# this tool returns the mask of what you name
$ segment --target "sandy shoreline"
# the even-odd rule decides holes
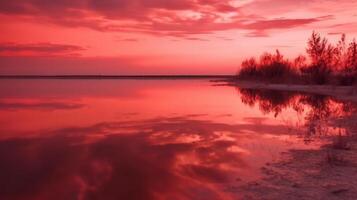
[[[280,161],[268,165],[262,168],[264,178],[258,181],[249,183],[240,188],[240,192],[245,194],[243,199],[288,199],[292,200],[305,199],[313,199],[324,200],[329,199],[333,200],[338,199],[343,199],[350,200],[357,199],[357,149],[357,139],[355,136],[350,144],[351,150],[340,150],[327,147],[324,147],[319,150],[296,150],[282,154]],[[332,162],[325,159],[330,153],[339,158]]]
[[[353,113],[352,115],[342,119],[344,122],[344,127],[349,133],[349,137],[343,137],[345,143],[341,149],[333,145],[337,138],[331,138],[331,144],[324,146],[317,150],[292,150],[282,153],[280,159],[275,162],[266,164],[262,169],[263,178],[257,181],[246,183],[235,192],[243,194],[243,199],[248,199],[257,200],[264,199],[268,200],[283,199],[298,200],[302,199],[331,200],[343,199],[352,200],[357,199],[357,113]],[[270,84],[247,82],[228,82],[226,85],[242,88],[253,89],[266,89],[284,91],[292,91],[331,96],[337,99],[353,102],[357,102],[357,87],[348,86],[344,87],[340,86],[298,85]]]

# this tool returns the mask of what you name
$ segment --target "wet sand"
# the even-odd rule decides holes
[[[342,199],[357,199],[357,113],[353,113],[352,115],[342,119],[344,126],[348,132],[348,136],[337,137],[331,138],[330,144],[324,146],[317,150],[293,150],[282,153],[279,160],[272,163],[268,163],[262,168],[263,178],[257,181],[250,182],[237,189],[237,192],[244,194],[243,199],[265,199],[269,200],[278,199],[288,199],[292,200],[309,199],[333,200]],[[266,89],[284,91],[294,91],[325,95],[352,102],[357,102],[357,87],[353,86],[334,86],[300,85],[266,84],[261,83],[243,82],[229,82],[228,85],[250,89]],[[337,124],[337,120],[330,122]]]
[[[272,164],[268,164],[261,169],[265,177],[258,181],[249,183],[240,188],[240,192],[246,194],[243,199],[289,199],[293,200],[304,199],[329,199],[333,200],[342,199],[350,200],[357,199],[357,141],[356,132],[357,128],[356,123],[357,117],[356,115],[349,119],[350,128],[352,135],[348,138],[348,142],[346,148],[337,148],[332,145],[323,146],[320,150],[296,150],[287,152],[282,154],[280,160]]]

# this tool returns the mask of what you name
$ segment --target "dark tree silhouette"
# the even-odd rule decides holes
[[[304,55],[300,55],[292,61],[285,59],[278,49],[275,54],[267,53],[262,54],[258,60],[253,57],[242,62],[241,68],[237,74],[240,79],[254,80],[258,80],[277,83],[287,83],[291,82],[321,84],[330,84],[351,85],[357,82],[357,43],[355,39],[347,44],[346,39],[346,35],[342,34],[341,38],[336,45],[330,44],[327,38],[323,37],[318,33],[314,31],[308,40],[306,51],[309,61]]]

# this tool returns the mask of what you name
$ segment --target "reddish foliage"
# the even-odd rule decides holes
[[[320,36],[320,34],[313,32],[308,41],[308,45],[306,51],[309,58],[309,63],[304,55],[300,55],[292,61],[285,59],[277,49],[275,54],[265,53],[260,57],[259,62],[254,58],[251,58],[242,62],[241,69],[238,73],[238,77],[242,79],[250,79],[284,83],[289,82],[293,82],[319,84],[328,84],[351,85],[357,82],[357,43],[355,39],[351,41],[347,46],[346,41],[346,36],[343,34],[339,42],[335,45],[330,44],[326,38]]]

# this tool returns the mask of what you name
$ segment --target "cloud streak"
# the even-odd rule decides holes
[[[85,106],[82,104],[75,103],[55,102],[33,102],[29,103],[25,102],[8,102],[0,101],[0,109],[3,110],[9,110],[13,111],[18,110],[41,110],[45,111],[64,110],[72,110],[82,108]]]
[[[5,0],[0,2],[0,13],[11,15],[18,15],[30,17],[36,20],[40,20],[64,26],[75,27],[84,27],[105,32],[131,32],[151,34],[160,36],[165,35],[180,37],[184,37],[195,34],[210,34],[217,31],[234,30],[243,30],[252,32],[247,36],[255,37],[268,36],[267,31],[274,29],[290,29],[325,20],[328,19],[319,17],[313,18],[268,18],[257,15],[252,15],[242,11],[246,5],[235,1],[225,0],[220,1],[216,0],[173,0],[169,1],[159,0],[113,0],[109,1],[89,0],[58,1],[36,0],[23,0],[15,1]]]
[[[24,55],[40,55],[42,56],[47,55],[45,56],[52,55],[78,55],[78,52],[85,50],[85,48],[79,46],[73,45],[62,44],[44,43],[25,44],[17,43],[0,43],[0,55],[3,56]]]

